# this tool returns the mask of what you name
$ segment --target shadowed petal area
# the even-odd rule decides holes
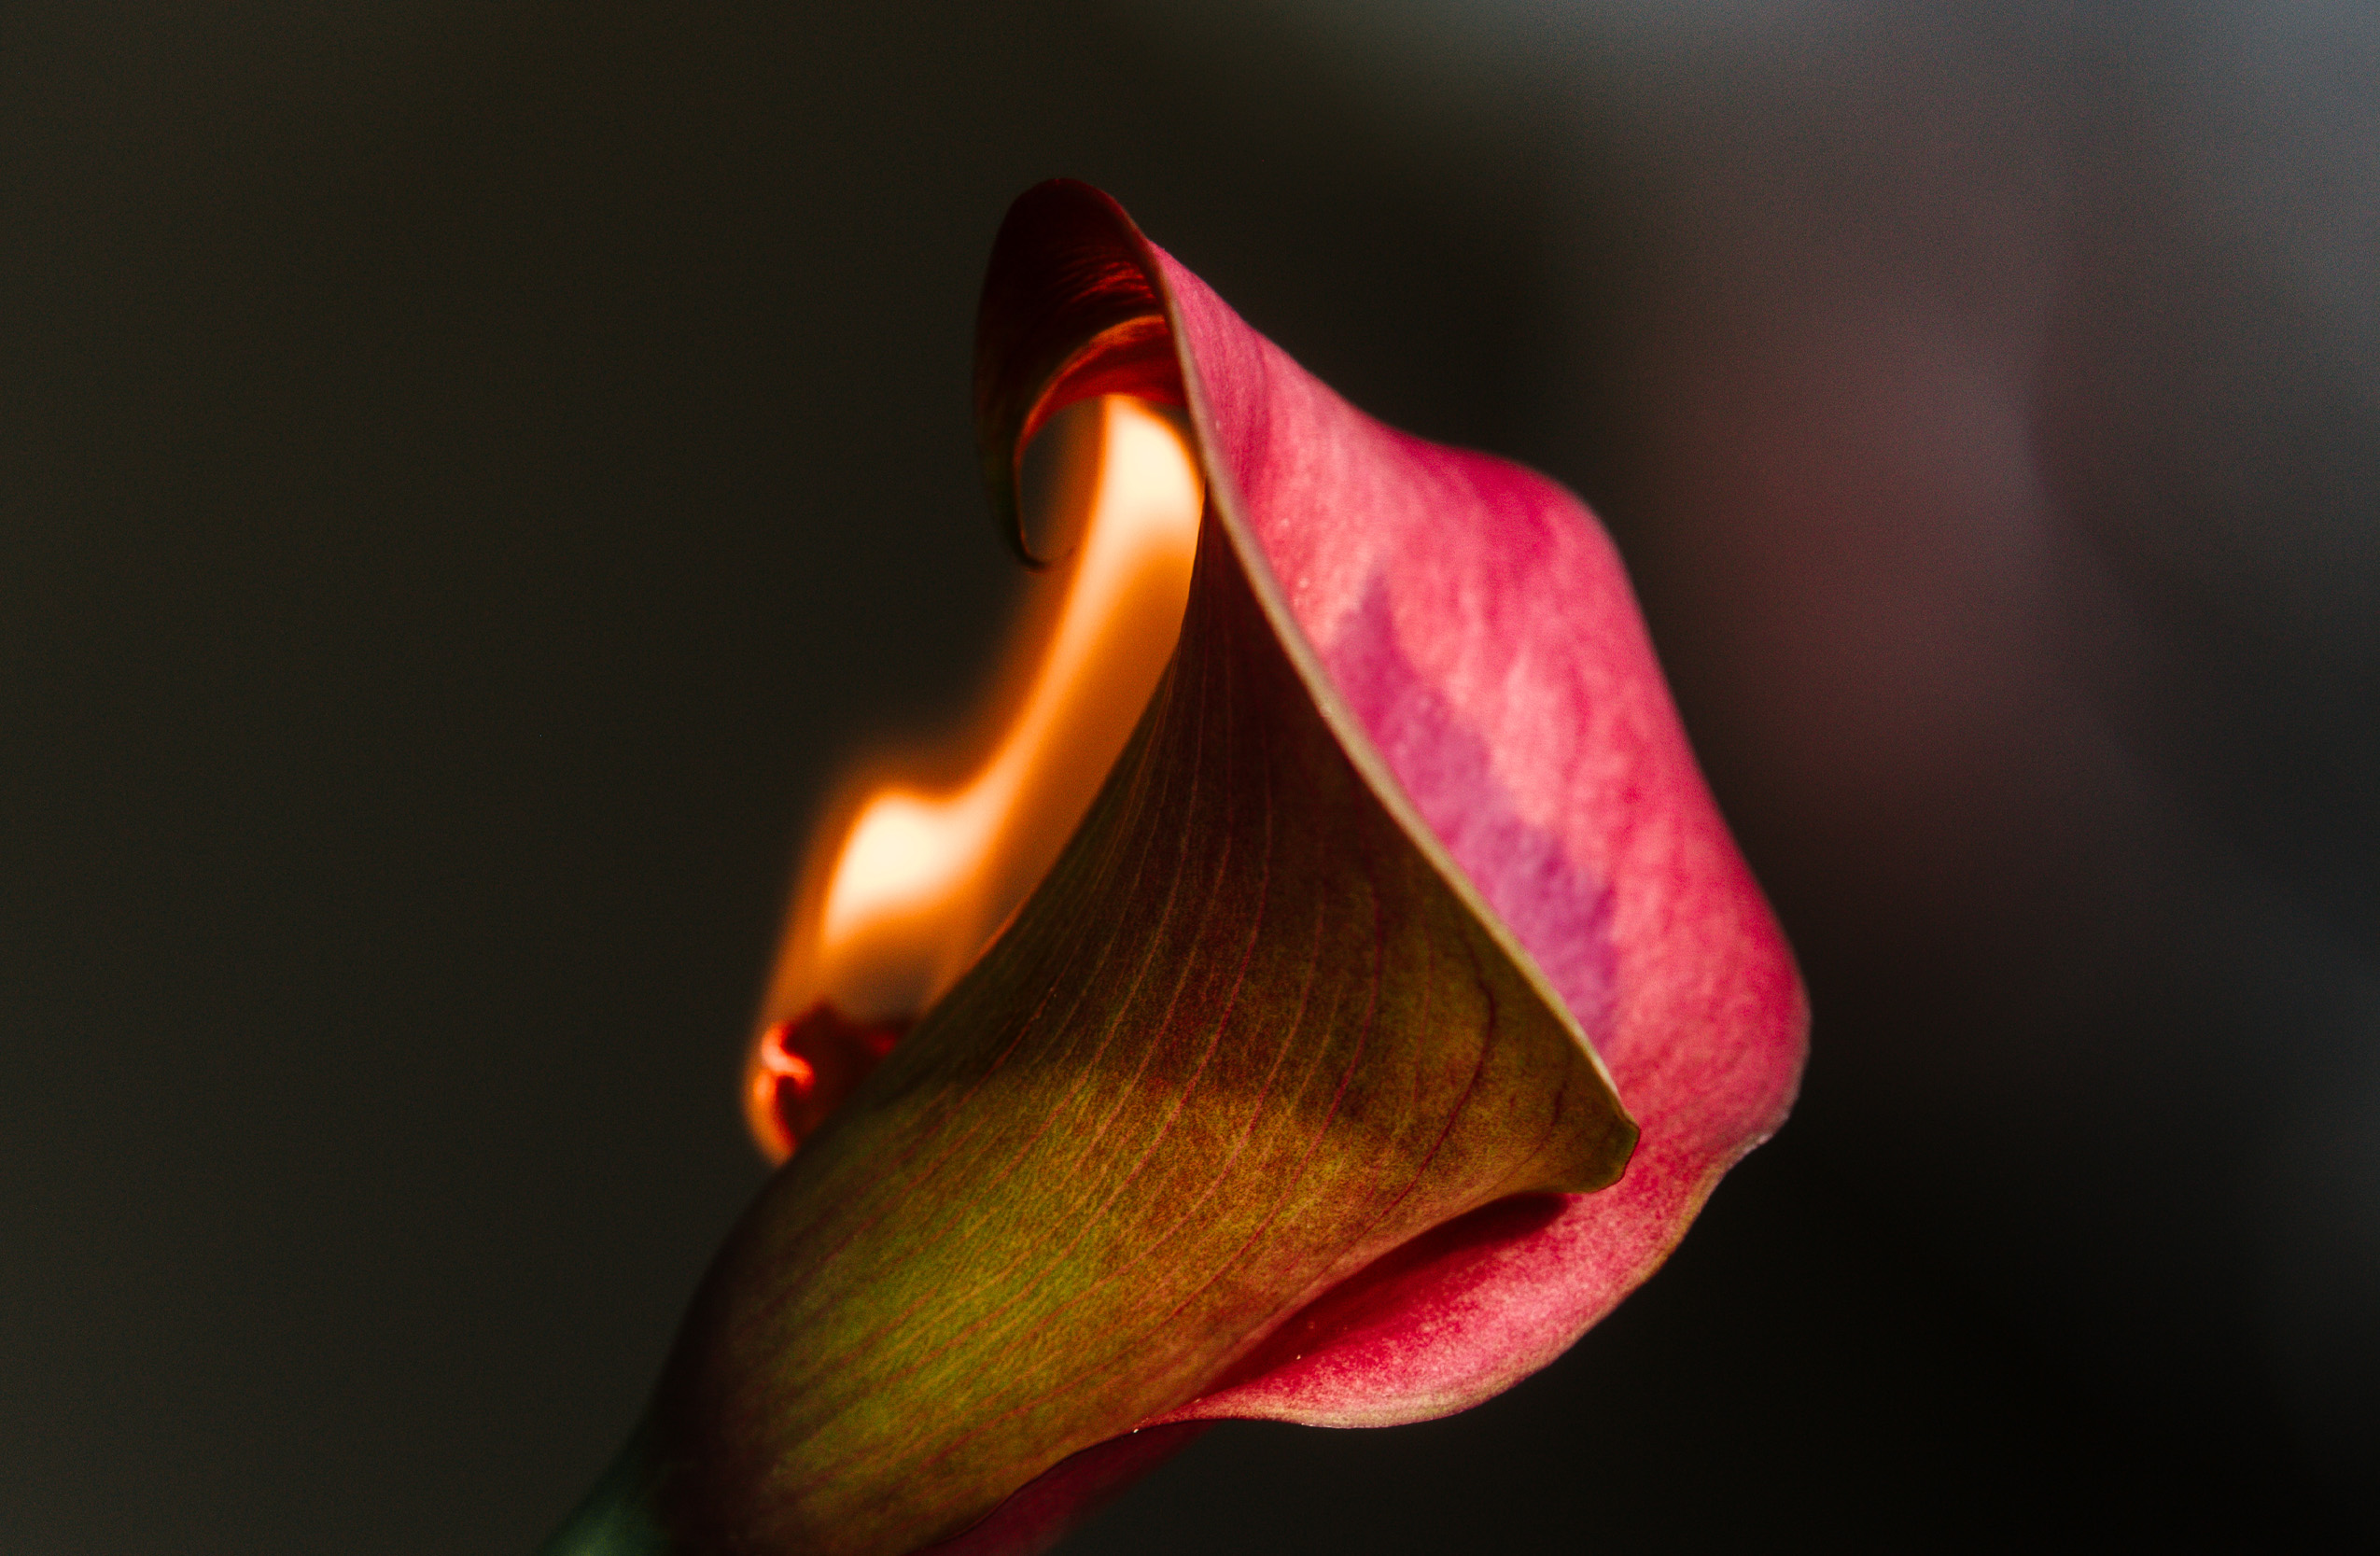
[[[1635,1132],[1562,1006],[1363,777],[1324,722],[1247,584],[1229,538],[1209,524],[1175,664],[1085,824],[1014,926],[773,1182],[723,1254],[694,1309],[653,1418],[665,1522],[691,1549],[901,1552],[961,1531],[1058,1461],[1183,1404],[1312,1297],[1429,1229],[1508,1195],[1598,1189],[1619,1176]]]

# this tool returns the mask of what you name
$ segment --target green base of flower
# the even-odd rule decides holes
[[[540,1549],[539,1556],[669,1556],[674,1545],[653,1510],[654,1476],[646,1429],[640,1426],[608,1471],[560,1528]]]

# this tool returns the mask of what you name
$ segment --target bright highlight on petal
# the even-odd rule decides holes
[[[1197,544],[1204,485],[1182,433],[1162,411],[1135,397],[1111,393],[1071,408],[1043,432],[1056,446],[1040,529],[1073,543],[1043,582],[1014,657],[1024,691],[995,741],[963,783],[939,791],[889,779],[867,793],[832,848],[833,866],[815,902],[797,904],[748,1073],[748,1112],[756,1138],[774,1158],[789,1155],[803,1131],[793,1115],[822,1115],[882,1055],[800,1052],[851,1026],[895,1030],[948,990],[1044,873],[1080,820],[1155,686],[1177,638]],[[840,1024],[805,1023],[805,1015],[822,1005],[843,1017]]]

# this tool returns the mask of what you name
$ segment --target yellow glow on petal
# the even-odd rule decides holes
[[[889,774],[865,789],[819,837],[779,958],[748,1075],[748,1113],[763,1147],[780,1157],[794,1144],[777,1094],[798,1062],[806,1097],[811,1062],[781,1045],[801,1016],[822,1003],[858,1026],[906,1022],[956,983],[1048,868],[1087,808],[1155,687],[1180,632],[1203,500],[1203,483],[1183,436],[1163,414],[1136,398],[1105,395],[1052,422],[1066,440],[1042,532],[1078,536],[1071,554],[1038,580],[994,704],[1007,713],[972,743],[979,757],[955,765],[970,776],[941,788]]]

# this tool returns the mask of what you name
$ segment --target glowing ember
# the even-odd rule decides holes
[[[889,1052],[906,1028],[907,1022],[861,1024],[847,1019],[822,1002],[802,1018],[777,1021],[765,1029],[755,1050],[756,1101],[766,1105],[789,1145],[814,1131],[835,1104]]]
[[[812,843],[747,1072],[747,1115],[761,1145],[781,1159],[875,1064],[914,1017],[961,976],[1050,865],[1079,822],[1149,700],[1179,637],[1204,495],[1195,457],[1168,416],[1141,400],[1109,394],[1054,417],[1043,437],[1060,442],[1035,534],[1077,537],[1071,552],[1038,581],[993,704],[1011,710],[977,742],[965,781],[945,789],[889,776],[835,810]]]

